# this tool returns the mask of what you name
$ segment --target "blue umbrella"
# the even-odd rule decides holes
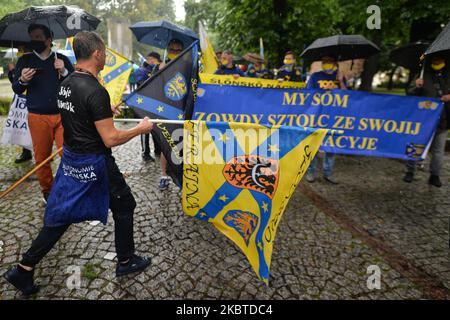
[[[129,27],[139,42],[153,46],[158,48],[165,49],[171,39],[175,38],[183,42],[184,48],[186,48],[192,43],[198,39],[198,37],[191,29],[177,25],[165,20],[150,22],[141,21]]]

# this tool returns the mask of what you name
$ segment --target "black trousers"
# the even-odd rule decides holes
[[[117,256],[119,261],[125,261],[131,257],[135,252],[135,248],[133,234],[133,216],[136,203],[129,187],[126,183],[122,174],[116,164],[113,155],[107,155],[106,160],[109,181],[110,203],[110,208],[113,214],[115,233],[115,244]],[[51,250],[69,227],[70,225],[55,227],[43,227],[29,249],[24,255],[20,263],[26,266],[33,267],[40,262],[45,255]]]
[[[141,137],[141,147],[142,155],[150,155],[150,145],[149,138],[150,134],[141,134],[140,139]]]

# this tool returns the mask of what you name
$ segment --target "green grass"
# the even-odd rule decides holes
[[[387,94],[404,95],[405,95],[405,89],[401,88],[394,88],[391,90],[386,89],[388,88],[381,87],[377,87],[373,89],[374,94],[375,93]]]
[[[0,97],[0,115],[7,115],[9,111],[10,103],[11,105],[11,100],[10,98]]]
[[[83,268],[82,272],[82,276],[90,280],[93,280],[97,278],[99,274],[97,270],[98,270],[99,265],[97,264],[86,264]]]

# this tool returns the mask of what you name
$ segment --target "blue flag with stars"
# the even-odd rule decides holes
[[[157,73],[146,81],[125,99],[125,103],[132,109],[138,117],[142,118],[146,116],[153,119],[159,119],[180,120],[191,119],[194,105],[198,80],[198,40],[183,51],[181,54],[171,61]],[[182,132],[183,124],[170,124],[158,123],[153,130],[156,142],[159,143],[163,154],[167,161],[168,165],[167,172],[178,186],[181,186],[182,166],[183,168],[181,150],[183,134],[174,135],[174,131],[178,129]]]

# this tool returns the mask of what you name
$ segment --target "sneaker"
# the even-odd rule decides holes
[[[119,262],[117,263],[116,272],[116,277],[125,276],[125,275],[133,273],[142,271],[148,267],[151,263],[150,259],[145,257],[140,257],[136,255],[133,255],[126,264],[123,264]]]
[[[24,148],[22,152],[15,160],[15,162],[16,164],[28,161],[32,159],[32,155],[30,150]]]
[[[315,180],[315,174],[311,173],[308,173],[307,171],[306,175],[306,179],[309,183],[313,183]]]
[[[162,176],[160,179],[159,185],[159,189],[161,190],[165,190],[168,189],[169,184],[170,182],[170,178],[166,176]]]
[[[39,290],[39,286],[35,285],[33,278],[34,274],[34,270],[29,272],[23,272],[19,271],[18,267],[16,266],[7,271],[3,276],[6,280],[25,295],[31,295],[37,293]]]
[[[154,158],[149,154],[142,154],[142,158],[144,161],[148,161],[155,162],[155,158]]]
[[[442,184],[438,175],[430,175],[428,182],[429,184],[439,188],[442,187]]]
[[[332,176],[324,176],[325,181],[326,181],[334,185],[335,185],[339,184],[336,179]]]
[[[410,172],[407,172],[403,178],[403,181],[407,183],[411,183],[413,181],[414,173]]]

